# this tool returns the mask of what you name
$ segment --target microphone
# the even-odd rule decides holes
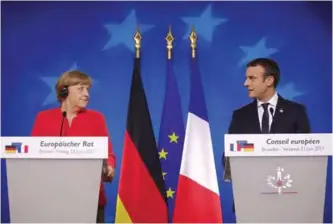
[[[65,118],[67,113],[65,112],[67,111],[63,111],[62,114],[62,120],[60,132],[60,136],[62,136],[62,132],[64,120]]]

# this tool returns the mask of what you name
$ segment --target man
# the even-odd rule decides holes
[[[284,133],[310,133],[310,125],[305,106],[301,104],[285,99],[275,91],[280,79],[280,70],[278,64],[271,59],[265,58],[257,58],[247,64],[246,75],[246,79],[244,85],[248,90],[249,97],[254,99],[252,102],[233,112],[232,118],[228,132],[230,134],[251,134]],[[225,169],[225,176],[230,175],[230,170],[228,170],[230,166],[228,158],[225,159],[223,152],[222,164]]]
[[[89,101],[89,90],[92,84],[91,78],[86,74],[79,71],[70,71],[64,73],[57,82],[56,87],[57,98],[60,104],[60,107],[39,112],[36,118],[32,131],[32,136],[105,136],[109,137],[106,123],[102,114],[96,111],[86,109]],[[101,180],[99,200],[97,212],[97,223],[104,223],[104,208],[106,204],[106,198],[104,188],[103,181],[112,181],[115,171],[116,158],[113,152],[111,141],[109,139],[109,147],[108,145],[109,154],[103,174],[103,180]]]

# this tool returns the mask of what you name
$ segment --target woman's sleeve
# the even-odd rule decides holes
[[[32,130],[31,135],[32,136],[42,136],[43,134],[43,123],[44,123],[42,118],[41,113],[38,113],[35,119]]]
[[[115,168],[116,166],[116,159],[115,155],[113,151],[113,147],[111,139],[109,135],[106,123],[106,121],[103,115],[101,115],[101,126],[100,130],[101,132],[101,136],[109,137],[108,138],[108,155],[107,164],[112,167]]]

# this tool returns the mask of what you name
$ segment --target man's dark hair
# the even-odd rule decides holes
[[[250,67],[258,66],[258,65],[263,67],[265,70],[265,77],[272,76],[274,77],[274,87],[276,88],[280,80],[280,70],[278,64],[274,60],[267,58],[258,58],[251,61],[247,64],[247,68]]]

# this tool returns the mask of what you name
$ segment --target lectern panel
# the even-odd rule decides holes
[[[66,160],[56,159],[50,160],[42,159],[7,159],[7,167],[8,189],[11,221],[14,223],[48,223],[52,222],[59,223],[69,223],[78,222],[85,223],[89,222],[92,223],[96,222],[96,218],[98,203],[98,196],[101,178],[102,160]]]
[[[234,199],[237,218],[237,222],[249,222],[256,223],[261,222],[265,223],[272,222],[279,223],[312,222],[321,223],[323,219],[325,196],[327,161],[327,157],[264,157],[252,157],[248,158],[242,157],[235,157],[230,158]]]

